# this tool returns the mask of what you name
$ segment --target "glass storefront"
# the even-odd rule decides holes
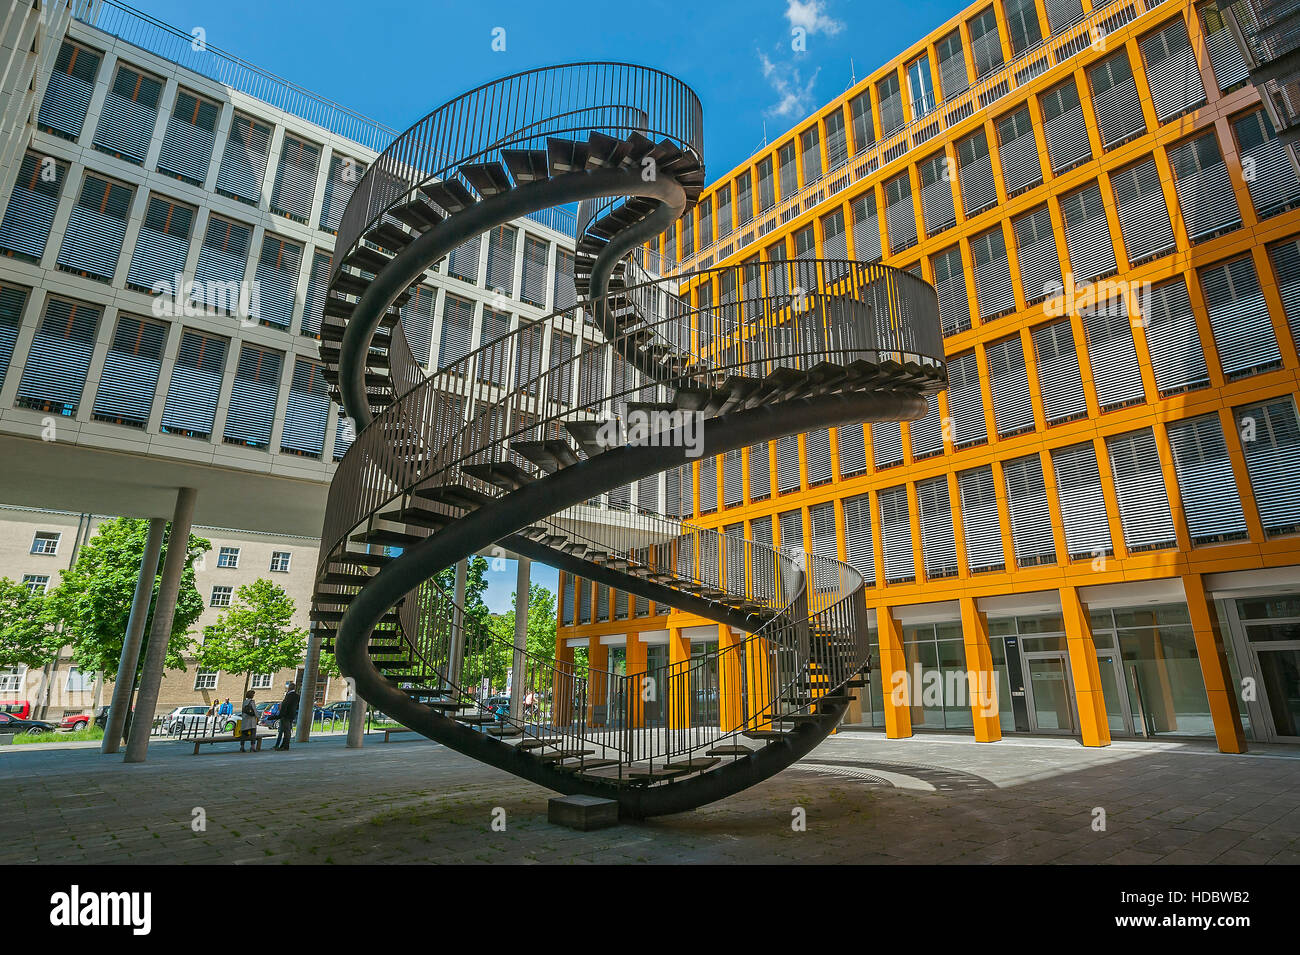
[[[1300,742],[1300,597],[1293,594],[1244,598],[1220,602],[1221,619],[1227,620],[1229,656],[1243,721],[1252,728],[1251,738],[1286,743]]]

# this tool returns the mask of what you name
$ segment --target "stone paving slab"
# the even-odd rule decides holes
[[[834,735],[791,769],[743,793],[691,813],[585,833],[547,823],[547,791],[420,738],[400,747],[377,746],[373,737],[361,750],[347,750],[341,737],[325,737],[283,753],[218,751],[195,758],[185,743],[155,742],[146,763],[130,765],[87,748],[0,751],[0,773],[7,799],[0,801],[0,864],[556,863],[735,862],[770,864],[805,863],[1294,863],[1300,860],[1300,762],[1292,749],[1268,748],[1246,756],[1225,756],[1204,743],[1120,742],[1103,749],[1086,749],[1071,740],[1017,738],[981,745],[965,736],[925,735],[891,742],[878,733],[850,731]],[[1106,810],[1106,831],[1093,829],[1094,809]],[[803,810],[807,828],[797,831],[795,810]]]

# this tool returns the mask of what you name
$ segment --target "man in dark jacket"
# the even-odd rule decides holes
[[[274,748],[278,750],[289,750],[295,722],[297,718],[300,698],[296,685],[292,682],[286,682],[286,692],[279,706],[277,719],[278,723],[277,743]]]

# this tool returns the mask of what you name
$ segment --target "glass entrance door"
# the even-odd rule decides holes
[[[1075,724],[1067,654],[1061,651],[1029,652],[1024,655],[1028,678],[1027,683],[1031,731],[1046,733],[1074,734]]]
[[[1225,603],[1244,677],[1253,683],[1253,692],[1243,700],[1257,737],[1276,742],[1300,743],[1300,595],[1279,595],[1244,598]]]
[[[1097,654],[1100,679],[1110,732],[1112,736],[1135,736],[1135,731],[1124,682],[1122,667],[1118,652],[1114,650],[1098,649]]]

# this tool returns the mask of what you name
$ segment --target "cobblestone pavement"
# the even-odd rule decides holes
[[[967,737],[926,735],[894,742],[877,733],[849,730],[829,739],[795,767],[737,796],[690,813],[584,834],[546,822],[547,791],[412,735],[386,745],[371,736],[362,750],[348,751],[338,736],[296,746],[287,753],[241,754],[229,747],[195,756],[186,744],[154,743],[146,764],[128,765],[87,748],[0,751],[0,863],[370,863],[617,862],[1288,863],[1300,862],[1300,761],[1294,748],[1262,747],[1249,756],[1224,756],[1205,743],[1119,742],[1103,749],[1086,750],[1073,741],[1019,737],[981,746]],[[505,831],[491,829],[495,807],[505,809]],[[1093,829],[1096,808],[1105,810],[1105,832]],[[799,808],[806,812],[806,832],[792,828]],[[207,830],[194,832],[193,820],[202,812]]]

